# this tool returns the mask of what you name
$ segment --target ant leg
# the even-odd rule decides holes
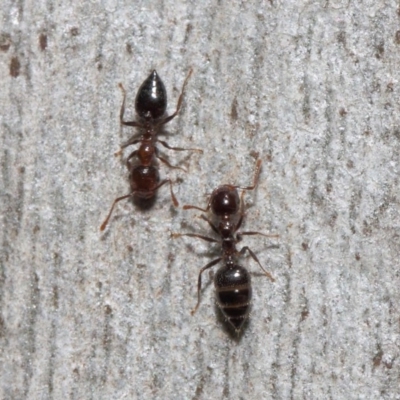
[[[204,271],[212,267],[218,263],[222,260],[222,258],[218,258],[218,259],[212,261],[202,268],[199,273],[198,280],[198,299],[197,303],[195,307],[191,312],[191,315],[195,315],[194,314],[197,310],[200,304],[201,294],[201,276]]]
[[[244,196],[245,190],[243,190],[241,195],[240,202],[240,217],[237,224],[236,223],[235,232],[238,230],[239,230],[242,224],[244,216],[244,202],[243,198]]]
[[[245,246],[240,250],[239,254],[243,255],[247,251],[249,252],[254,261],[256,261],[267,277],[273,282],[275,281],[271,274],[264,269],[256,256],[253,252],[249,247]]]
[[[141,142],[142,140],[141,138],[139,139],[132,137],[130,139],[125,142],[121,144],[121,150],[131,145],[133,145]]]
[[[134,150],[128,157],[126,161],[126,162],[128,169],[131,169],[132,167],[130,160],[132,158],[137,155],[138,151],[139,150]]]
[[[201,284],[201,276],[204,271],[210,268],[218,263],[223,259],[221,258],[217,258],[219,259],[214,260],[209,263],[204,267],[201,269],[198,278],[198,299],[197,303],[195,307],[191,312],[192,315],[196,312],[200,304]],[[215,243],[219,241],[212,238],[205,236],[197,234],[192,234],[188,233],[184,234],[177,233],[173,233],[170,235],[174,238],[176,238],[184,236],[199,238],[208,242]]]
[[[195,209],[204,212],[208,212],[211,206],[211,196],[208,202],[207,207],[204,209],[197,206],[191,205],[184,205],[183,208],[185,210],[191,209]]]
[[[116,204],[117,203],[122,200],[132,196],[133,192],[129,194],[115,199],[112,205],[108,215],[104,222],[102,224],[100,228],[101,231],[104,231],[112,214],[114,208]],[[166,183],[170,183],[170,190],[172,201],[175,207],[176,207],[180,206],[173,192],[171,180],[167,179],[163,181],[153,189],[155,191]],[[129,162],[128,160],[128,164],[129,166]]]
[[[132,196],[133,192],[129,194],[115,199],[111,207],[111,208],[107,217],[102,224],[100,228],[100,231],[104,231],[112,214],[114,208],[116,204],[117,203],[122,200]]]
[[[235,232],[239,229],[242,224],[244,216],[244,214],[242,214],[241,213],[240,218],[235,228]]]
[[[119,150],[113,154],[115,155],[113,156],[120,156],[122,153],[124,148],[131,145],[136,144],[141,142],[141,139],[137,139],[131,140],[134,138],[132,137],[126,142],[121,145]],[[133,152],[128,158],[128,159],[132,157],[133,156]]]
[[[119,83],[119,86],[123,93],[123,102],[120,111],[120,123],[123,125],[135,127],[143,127],[141,124],[135,121],[124,121],[123,118],[125,110],[126,95],[126,91],[121,83]]]
[[[170,235],[174,238],[178,238],[183,236],[187,236],[192,237],[199,238],[206,241],[213,243],[218,243],[218,240],[205,236],[197,234],[186,233],[184,234],[177,233],[173,233]]]
[[[204,220],[209,224],[212,229],[216,234],[220,235],[220,233],[217,228],[208,218],[203,215],[201,215],[200,218]]]
[[[172,187],[172,183],[170,179],[165,179],[158,185],[152,190],[155,191],[165,184],[168,183],[169,183],[170,187],[170,192],[172,201],[175,207],[178,207],[179,205],[179,203],[176,197],[173,192]]]
[[[237,235],[238,240],[241,240],[241,236],[246,235],[260,235],[266,237],[273,238],[277,238],[280,236],[277,234],[266,234],[259,232],[253,231],[250,231],[246,232],[238,232]],[[244,204],[243,199],[245,191],[246,190],[243,190],[241,196],[240,214],[240,218],[235,228],[235,232],[238,231],[242,223],[244,216]]]
[[[180,109],[182,104],[184,91],[188,81],[193,71],[191,67],[189,71],[189,72],[183,84],[181,91],[181,93],[178,99],[176,110],[173,114],[167,117],[161,121],[160,122],[158,125],[163,125],[167,123],[173,119],[178,113]]]
[[[193,205],[184,205],[183,208],[185,210],[194,209],[204,212],[208,212],[209,208],[209,204],[206,209],[201,208]]]
[[[270,238],[279,238],[279,235],[277,234],[266,234],[259,232],[254,231],[250,231],[248,232],[240,232],[237,234],[238,236],[249,235],[259,235]]]
[[[185,172],[188,172],[183,168],[178,166],[174,166],[169,163],[166,159],[160,156],[157,149],[155,149],[155,153],[156,157],[170,168],[173,169],[177,169],[181,170]]]
[[[260,159],[258,159],[256,163],[256,167],[254,175],[253,184],[250,186],[244,187],[234,186],[237,188],[245,190],[251,190],[255,189],[258,183],[260,173],[261,169],[262,160]]]
[[[157,140],[160,144],[169,149],[177,151],[191,151],[196,152],[203,153],[203,151],[202,149],[190,148],[186,148],[172,147],[166,142],[161,140]]]

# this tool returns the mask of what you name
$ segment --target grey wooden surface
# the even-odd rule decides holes
[[[288,1],[172,2],[168,1],[20,2],[3,1],[0,10],[1,225],[0,314],[0,399],[400,399],[399,199],[400,116],[400,15],[398,1]],[[195,302],[198,270],[218,254],[218,249],[194,238],[170,239],[171,232],[198,232],[207,236],[210,230],[196,212],[173,208],[167,186],[161,189],[154,207],[143,213],[131,201],[120,203],[105,234],[98,231],[114,197],[128,193],[127,170],[115,153],[134,130],[120,127],[119,114],[122,96],[117,83],[123,83],[128,92],[127,117],[134,117],[133,103],[137,88],[155,67],[169,90],[169,112],[173,112],[183,80],[191,66],[194,71],[188,85],[181,114],[167,126],[170,145],[204,148],[203,156],[166,151],[171,162],[188,169],[188,174],[161,166],[161,174],[178,181],[174,189],[181,204],[205,205],[208,194],[221,183],[249,184],[257,156],[264,160],[258,191],[246,194],[246,229],[280,234],[278,241],[257,237],[245,239],[277,281],[271,283],[248,256],[241,261],[253,274],[254,299],[250,322],[240,339],[228,335],[215,307],[212,274],[206,274],[201,307],[193,318],[189,313]]]

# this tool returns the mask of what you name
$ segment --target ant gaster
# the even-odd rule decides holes
[[[217,272],[214,279],[214,283],[216,290],[217,303],[223,314],[236,331],[240,331],[249,314],[252,293],[250,275],[244,267],[238,264],[237,258],[247,251],[258,264],[268,278],[274,282],[274,278],[262,266],[257,257],[249,247],[245,246],[239,252],[236,248],[236,244],[241,240],[243,235],[262,235],[268,237],[278,237],[278,235],[268,235],[258,232],[238,232],[242,224],[244,216],[244,207],[243,196],[245,191],[252,190],[257,186],[261,164],[261,160],[257,160],[256,169],[253,184],[247,187],[242,187],[230,185],[222,185],[213,191],[205,209],[191,205],[185,205],[182,209],[195,209],[205,212],[211,210],[214,218],[214,222],[201,214],[201,218],[207,222],[211,228],[220,238],[219,240],[206,236],[188,233],[183,234],[175,233],[173,237],[189,236],[199,238],[208,242],[221,244],[221,256],[204,266],[200,271],[198,277],[198,302],[192,311],[192,315],[196,312],[200,304],[201,290],[201,277],[203,272],[221,262],[225,263]],[[237,189],[243,189],[240,199]]]
[[[135,109],[138,116],[138,121],[126,121],[123,119],[125,110],[126,92],[122,84],[118,84],[123,92],[123,101],[120,112],[120,124],[127,126],[136,127],[141,129],[141,134],[138,138],[135,134],[126,142],[121,147],[120,153],[125,147],[140,143],[139,149],[133,151],[127,159],[127,167],[130,173],[129,178],[131,189],[131,193],[117,198],[114,201],[107,217],[100,228],[101,232],[105,229],[111,216],[116,203],[124,199],[129,198],[134,196],[139,199],[149,200],[153,198],[160,187],[169,182],[171,198],[174,206],[178,206],[179,204],[172,190],[172,183],[170,179],[165,179],[161,181],[159,176],[157,158],[171,168],[182,169],[182,168],[171,165],[167,160],[160,156],[156,144],[157,142],[169,149],[180,151],[188,150],[192,151],[203,152],[199,149],[187,149],[169,146],[168,143],[157,138],[160,128],[174,118],[178,113],[181,107],[185,88],[189,78],[193,72],[191,68],[184,82],[177,104],[175,112],[169,116],[165,116],[167,105],[167,93],[164,84],[154,69],[147,79],[143,82],[138,91],[135,102]],[[136,156],[136,161],[130,161]]]

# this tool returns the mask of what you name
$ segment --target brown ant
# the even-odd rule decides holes
[[[144,82],[143,82],[138,91],[135,101],[135,109],[138,116],[138,121],[124,121],[124,117],[126,96],[126,92],[122,84],[118,84],[123,93],[123,101],[120,112],[120,122],[122,125],[140,128],[142,132],[140,136],[133,135],[128,141],[121,145],[121,149],[117,154],[121,153],[123,148],[140,143],[139,149],[133,151],[127,158],[127,167],[130,173],[129,178],[131,189],[131,193],[117,198],[114,201],[107,217],[100,227],[101,232],[105,229],[111,216],[116,203],[126,198],[135,197],[141,200],[149,200],[153,198],[160,187],[169,182],[172,202],[176,208],[179,204],[172,190],[172,183],[170,179],[165,179],[161,181],[159,176],[157,158],[171,168],[184,170],[183,168],[172,166],[167,160],[160,156],[156,144],[157,142],[169,149],[179,151],[187,150],[192,151],[203,152],[199,149],[187,149],[169,146],[168,143],[157,138],[157,136],[161,127],[172,120],[178,113],[181,107],[185,88],[193,70],[191,68],[183,84],[176,108],[175,112],[169,116],[165,116],[167,105],[167,93],[164,84],[154,69]],[[133,162],[130,160],[135,157],[138,158]]]
[[[236,331],[240,331],[249,314],[251,297],[252,294],[250,276],[246,269],[238,264],[237,257],[248,252],[255,262],[256,261],[267,277],[274,282],[274,278],[262,266],[257,257],[249,247],[245,246],[239,252],[236,248],[236,244],[241,240],[243,235],[260,235],[268,237],[278,237],[278,235],[268,235],[258,232],[238,232],[242,224],[244,216],[244,207],[243,196],[245,192],[256,188],[261,167],[261,159],[256,162],[256,169],[252,186],[243,187],[228,185],[222,185],[213,191],[205,209],[191,205],[184,205],[183,209],[195,209],[205,212],[211,210],[214,217],[215,223],[203,215],[199,216],[209,224],[211,228],[220,238],[219,240],[206,236],[188,233],[182,234],[172,234],[173,237],[189,236],[199,238],[208,242],[221,244],[222,250],[222,256],[210,262],[201,269],[198,276],[198,302],[192,311],[192,315],[196,312],[200,304],[201,290],[201,276],[203,272],[221,262],[225,263],[217,272],[214,279],[214,283],[216,290],[217,303],[223,314]],[[243,190],[240,199],[237,189]]]

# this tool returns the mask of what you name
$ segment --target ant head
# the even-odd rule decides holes
[[[155,120],[161,118],[165,114],[167,105],[167,95],[165,87],[162,81],[154,69],[147,79],[143,82],[138,91],[135,102],[135,107],[136,111],[141,118],[148,120]]]
[[[240,199],[236,187],[229,185],[223,185],[214,191],[211,196],[211,209],[214,215],[218,216],[229,215],[234,215],[238,213],[240,205]]]

